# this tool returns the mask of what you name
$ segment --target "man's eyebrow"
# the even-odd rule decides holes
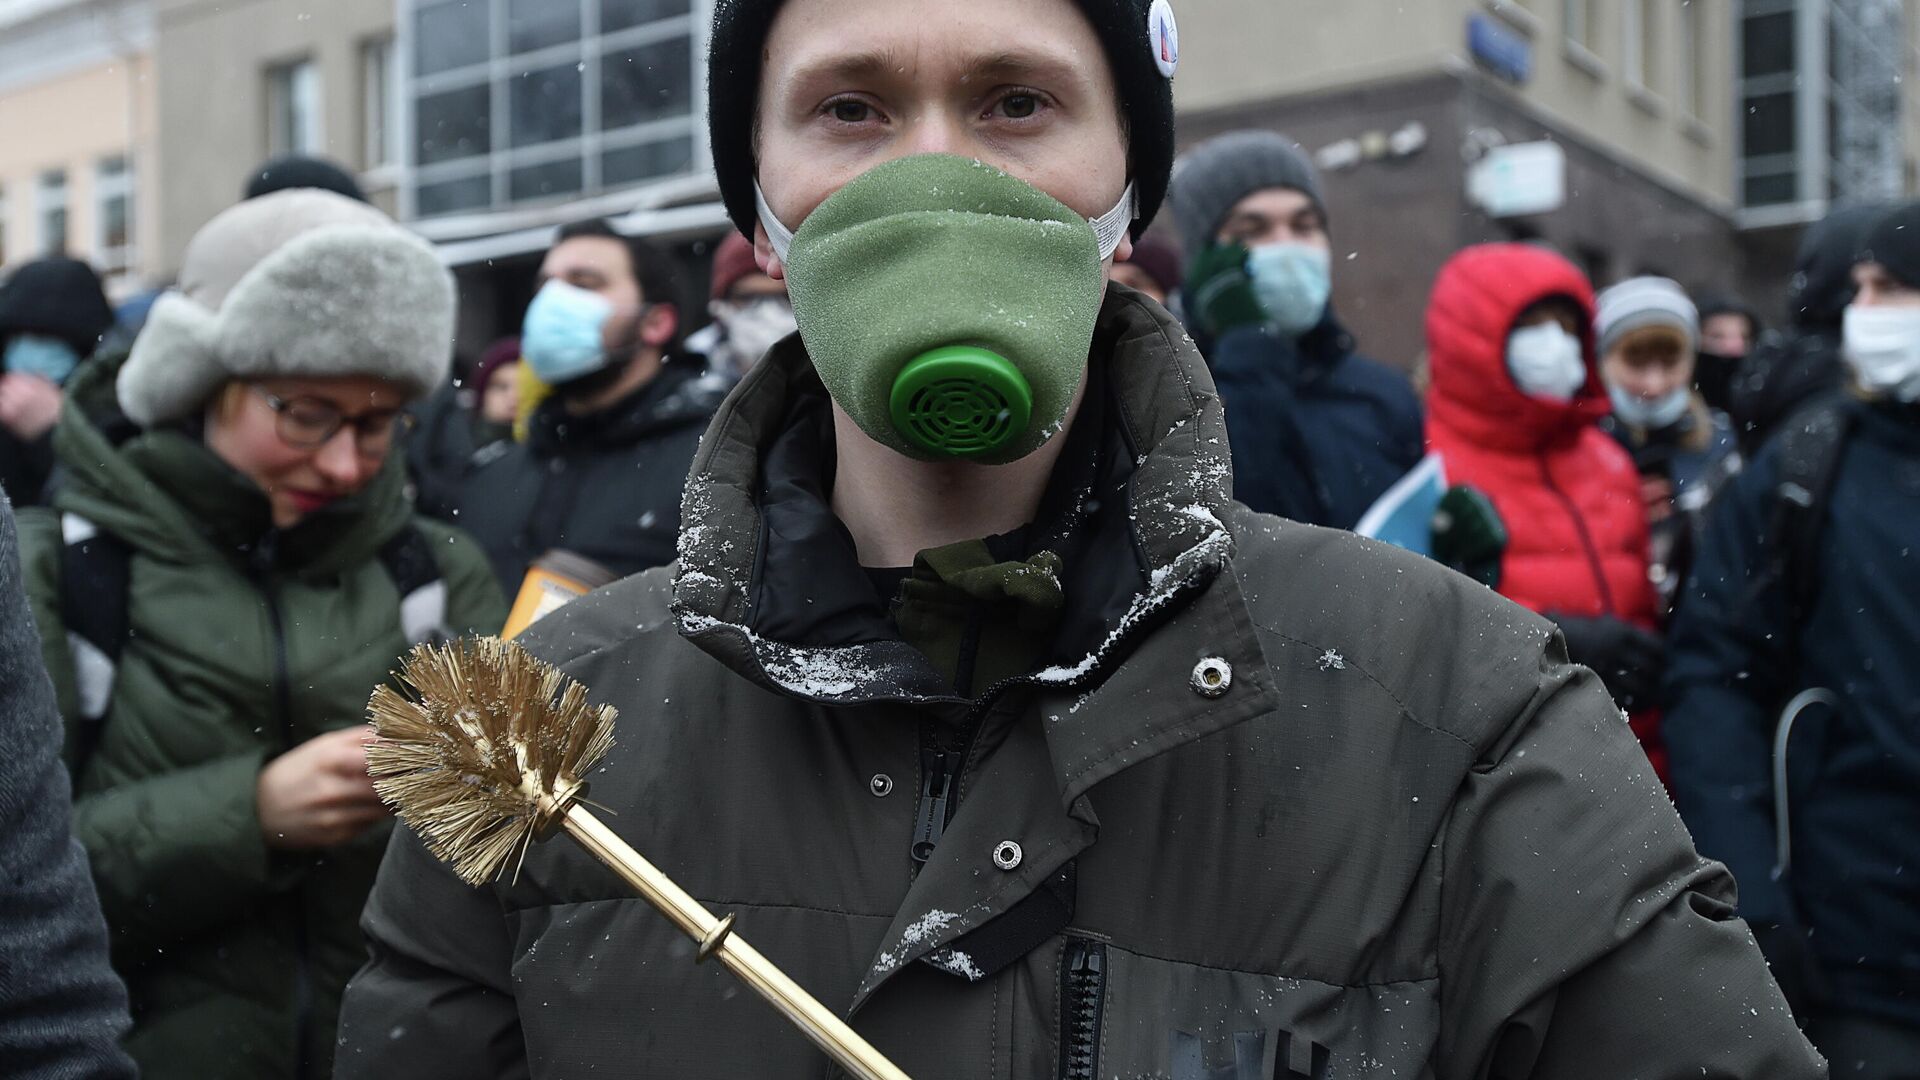
[[[1086,75],[1070,57],[1034,50],[1003,50],[964,58],[959,67],[973,77],[1014,78],[1055,83],[1085,84]],[[797,63],[783,83],[788,87],[801,86],[820,80],[866,79],[896,74],[910,66],[902,53],[894,49],[878,49],[854,53],[826,55]]]

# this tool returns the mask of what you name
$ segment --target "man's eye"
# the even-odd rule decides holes
[[[871,118],[872,110],[866,103],[856,100],[842,100],[831,103],[828,107],[829,114],[837,121],[850,124],[861,123]]]
[[[1003,116],[1012,119],[1025,119],[1034,116],[1040,109],[1041,103],[1037,95],[1026,93],[1014,93],[1001,99],[1000,110]]]

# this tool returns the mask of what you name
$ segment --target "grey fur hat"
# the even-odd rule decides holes
[[[117,397],[126,416],[143,427],[190,417],[223,385],[235,379],[361,375],[392,379],[423,397],[445,380],[450,369],[456,300],[453,280],[430,246],[370,206],[316,188],[281,191],[241,203],[215,217],[194,236],[184,256],[179,287],[157,300],[117,379]]]
[[[1230,132],[1199,144],[1177,159],[1171,183],[1170,202],[1189,261],[1213,242],[1215,232],[1236,204],[1251,193],[1268,188],[1291,188],[1304,193],[1324,215],[1326,210],[1319,173],[1305,152],[1287,135],[1258,129]]]

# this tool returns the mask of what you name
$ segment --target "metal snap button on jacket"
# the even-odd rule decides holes
[[[1218,698],[1225,694],[1231,685],[1233,676],[1230,664],[1220,657],[1208,657],[1201,660],[1194,668],[1190,680],[1191,687],[1203,697]]]
[[[884,797],[890,794],[894,786],[892,778],[886,774],[877,773],[869,781],[870,791],[877,797]]]
[[[1012,871],[1019,866],[1023,858],[1023,852],[1021,847],[1017,842],[1010,840],[1004,840],[994,847],[993,860],[996,866],[1004,871]]]

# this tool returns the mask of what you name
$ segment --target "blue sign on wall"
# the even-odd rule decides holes
[[[1494,74],[1515,84],[1523,84],[1530,79],[1532,66],[1532,45],[1524,35],[1497,19],[1483,13],[1474,13],[1469,16],[1467,30],[1469,52],[1474,59]]]

